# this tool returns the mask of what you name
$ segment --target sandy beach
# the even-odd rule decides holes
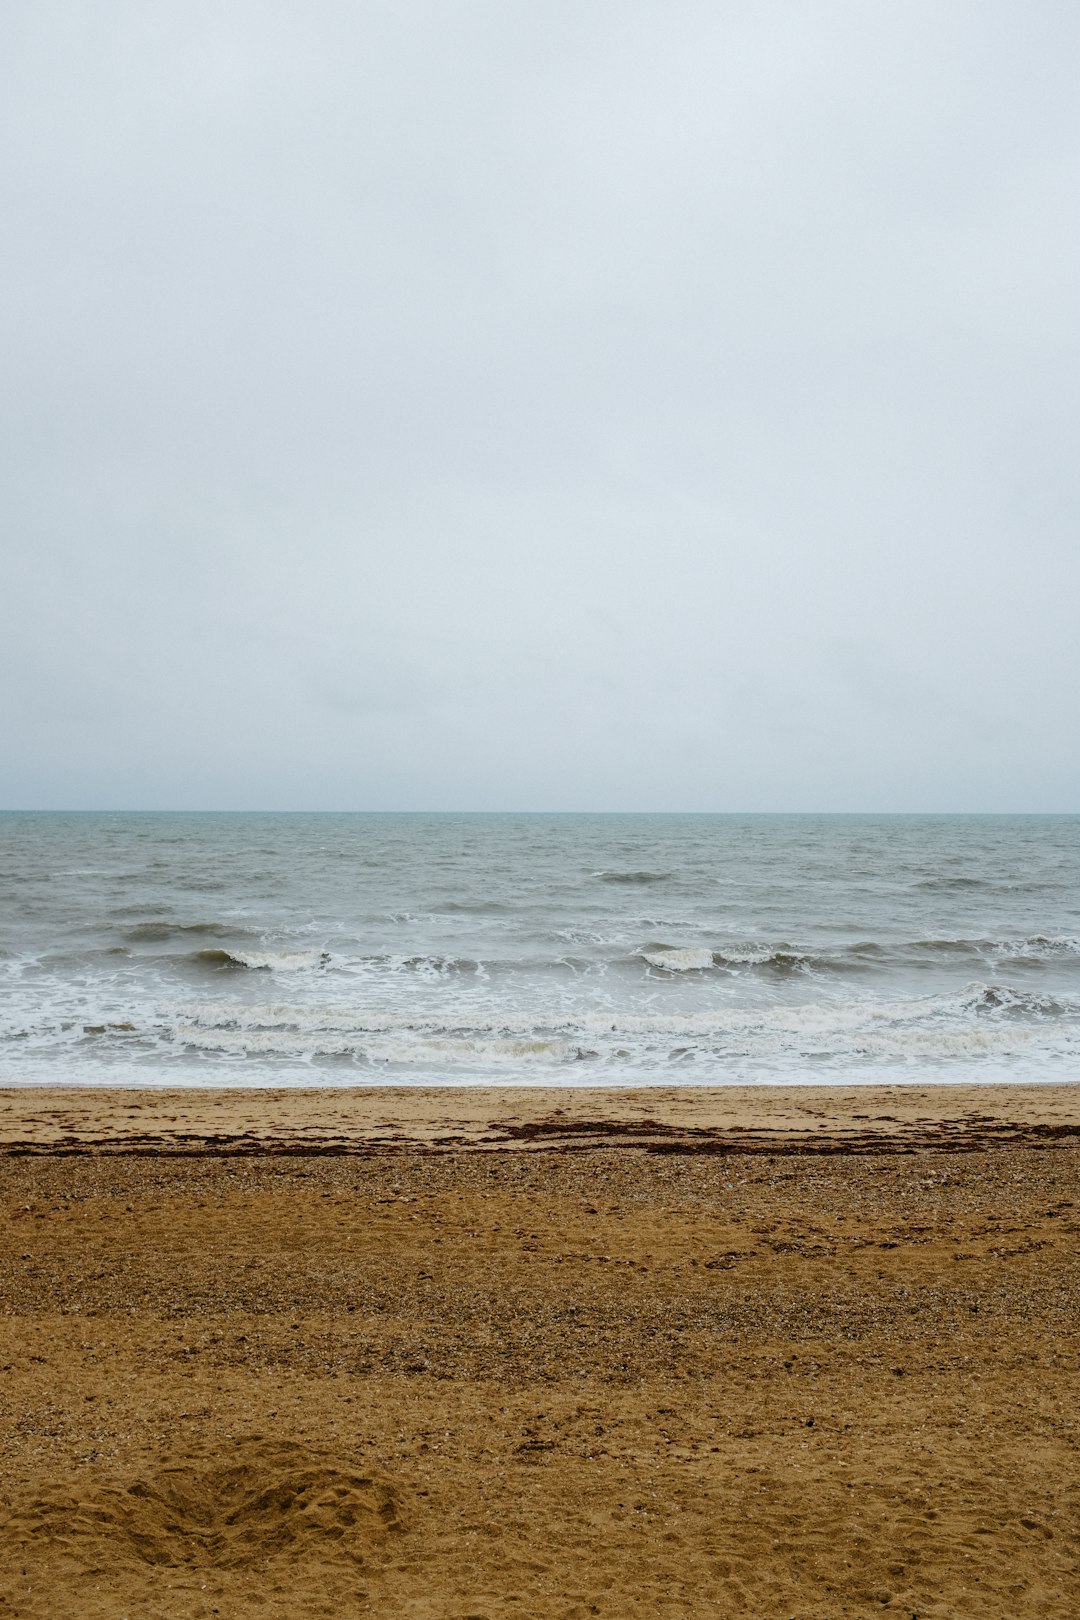
[[[1070,1086],[609,1089],[349,1089],[294,1091],[15,1089],[0,1092],[0,1614],[29,1617],[380,1616],[443,1620],[513,1616],[764,1616],[1071,1617],[1077,1610],[1080,1497],[1076,1396],[1080,1374],[1080,1090]]]

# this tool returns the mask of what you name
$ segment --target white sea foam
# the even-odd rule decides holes
[[[304,972],[322,968],[328,965],[331,959],[329,953],[311,950],[291,951],[269,951],[232,948],[227,954],[237,963],[250,969],[286,973]]]
[[[362,1067],[379,1065],[416,1070],[433,1079],[462,1067],[506,1073],[508,1063],[547,1070],[554,1082],[572,1064],[576,1079],[611,1080],[618,1072],[641,1079],[662,1075],[673,1062],[698,1068],[703,1081],[796,1072],[813,1079],[820,1065],[905,1070],[913,1065],[1006,1064],[1040,1056],[1051,1062],[1080,1053],[1080,997],[1069,1005],[973,983],[950,995],[890,1001],[813,1002],[757,1010],[735,1005],[682,1013],[652,1008],[613,1016],[598,1010],[552,1020],[530,1016],[526,1009],[459,1007],[457,1018],[409,1015],[402,1008],[271,1006],[188,1007],[180,1010],[166,1039],[193,1052],[233,1056],[256,1055],[309,1064],[325,1057],[344,1058]],[[1053,1023],[1053,1040],[1047,1044],[1047,1020]]]
[[[712,949],[698,947],[677,947],[659,946],[643,950],[639,953],[644,960],[652,966],[671,972],[701,971],[712,968],[714,964]]]
[[[725,964],[740,966],[761,966],[767,964],[775,954],[772,947],[752,944],[732,944],[721,947],[717,954]]]
[[[1080,956],[1080,937],[1051,937],[1036,935],[1017,940],[996,941],[992,948],[994,953],[1004,958],[1012,957],[1039,960],[1046,958]]]

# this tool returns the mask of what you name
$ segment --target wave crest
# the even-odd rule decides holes
[[[331,959],[327,951],[265,952],[218,948],[210,948],[192,954],[189,960],[203,967],[221,970],[242,970],[295,972],[327,967]]]
[[[1036,1017],[1059,1017],[1067,1010],[1050,996],[1033,992],[1015,990],[1010,986],[992,984],[971,984],[958,997],[958,1005],[965,1012],[1027,1018]]]
[[[193,936],[203,936],[216,938],[243,937],[246,931],[233,925],[215,921],[184,924],[163,920],[155,920],[135,925],[125,933],[124,938],[131,943],[156,943]]]
[[[598,870],[591,875],[604,883],[627,885],[648,885],[662,882],[669,878],[671,874],[666,872],[655,872],[647,870],[619,871],[611,870]]]

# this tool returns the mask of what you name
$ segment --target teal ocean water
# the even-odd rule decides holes
[[[0,816],[0,1083],[224,1085],[410,1083],[643,1084],[647,1083],[1080,1080],[1080,817],[870,816],[231,814],[7,814]]]

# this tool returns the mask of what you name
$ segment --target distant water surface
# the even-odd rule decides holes
[[[0,1084],[646,1083],[1080,1080],[1080,818],[640,815],[28,814],[0,815]]]

